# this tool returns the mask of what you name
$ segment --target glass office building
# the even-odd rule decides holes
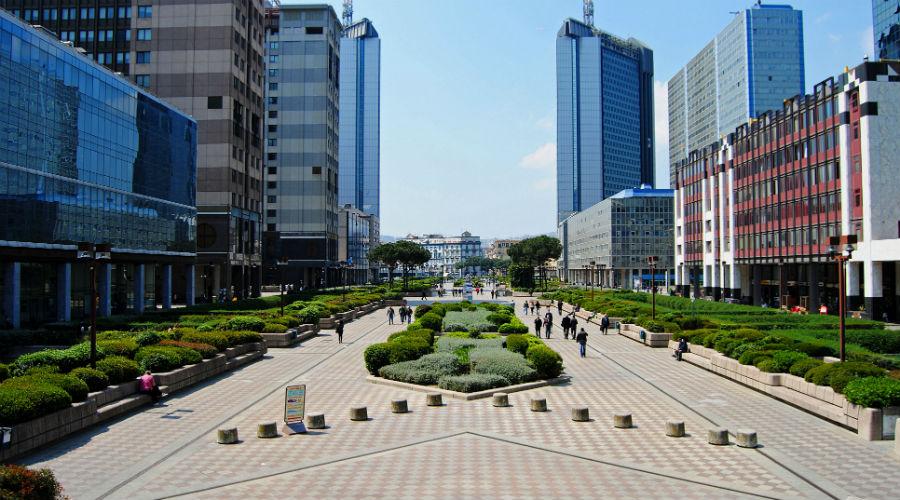
[[[374,262],[370,262],[368,256],[370,250],[376,246],[380,238],[380,232],[379,221],[377,217],[354,208],[350,205],[345,205],[340,212],[339,258],[342,265],[342,282],[346,284],[363,284],[373,281],[377,278],[378,265]]]
[[[371,22],[366,18],[345,28],[340,43],[340,123],[339,160],[340,167],[338,200],[341,205],[349,204],[366,213],[380,217],[380,39]]]
[[[873,29],[875,53],[877,58],[882,59],[900,59],[900,4],[894,0],[872,0],[873,18]]]
[[[196,184],[197,122],[45,33],[23,23],[5,11],[0,11],[0,250],[0,285],[4,297],[1,323],[10,328],[83,316],[84,294],[90,288],[82,265],[74,265],[76,244],[81,241],[112,244],[112,261],[99,267],[100,314],[142,310],[149,306],[172,306],[173,264],[191,265],[196,255]],[[174,279],[182,281],[192,269],[179,266]],[[186,301],[191,300],[192,289],[179,296]]]

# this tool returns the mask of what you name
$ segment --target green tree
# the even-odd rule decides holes
[[[421,245],[405,240],[401,240],[393,243],[397,261],[402,267],[404,285],[403,286],[405,291],[408,286],[408,277],[409,271],[428,262],[432,257],[430,252]]]
[[[389,269],[389,288],[392,288],[394,271],[400,263],[396,247],[394,243],[384,243],[370,250],[368,256],[371,261],[378,262]]]
[[[547,261],[551,259],[558,259],[562,251],[562,245],[558,239],[544,235],[526,239],[509,247],[508,253],[514,265],[524,269],[531,268],[533,274],[534,267],[538,269],[538,274],[543,289],[546,289],[547,278],[546,273]],[[527,271],[521,270],[517,270],[517,274],[520,275]]]

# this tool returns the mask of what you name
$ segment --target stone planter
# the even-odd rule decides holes
[[[664,333],[652,332],[640,326],[631,324],[622,324],[618,334],[642,343],[650,347],[660,348],[667,347],[672,337],[672,333]],[[642,330],[644,333],[644,339],[640,338]],[[611,326],[616,324],[611,321]]]

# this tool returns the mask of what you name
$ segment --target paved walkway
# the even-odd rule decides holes
[[[448,400],[442,408],[425,407],[423,393],[367,383],[361,351],[403,327],[387,324],[383,310],[347,325],[343,346],[329,332],[291,349],[271,349],[266,359],[167,400],[165,405],[140,411],[26,457],[26,464],[52,467],[72,498],[292,498],[300,495],[323,498],[541,497],[546,498],[612,497],[733,498],[890,498],[900,489],[900,461],[890,453],[893,443],[866,443],[848,431],[686,363],[676,363],[665,349],[651,349],[618,335],[601,336],[597,327],[589,326],[589,357],[579,358],[576,344],[555,330],[549,344],[563,355],[570,383],[510,395],[511,408],[493,408],[488,400],[464,401]],[[329,428],[304,435],[265,440],[255,438],[256,423],[281,419],[284,386],[292,381],[308,383],[308,412],[325,411]],[[706,430],[716,425],[757,430],[762,447],[755,450],[707,445]],[[215,428],[226,424],[238,426],[243,442],[231,446],[215,445]],[[664,421],[670,418],[684,419],[689,437],[665,438]],[[634,415],[636,429],[622,430],[611,427],[612,413],[626,409]],[[350,405],[368,405],[370,421],[353,423],[347,418]],[[587,404],[594,422],[571,422],[570,407]],[[406,397],[413,412],[398,416],[390,412],[390,399]],[[531,413],[528,408],[529,397],[547,397],[549,413]],[[534,316],[521,317],[529,326]]]

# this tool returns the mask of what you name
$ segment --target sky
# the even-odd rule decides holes
[[[555,35],[566,17],[582,18],[582,0],[354,0],[354,19],[370,18],[382,38],[381,111],[381,233],[395,236],[426,233],[460,234],[463,230],[488,238],[556,233],[556,122]],[[752,0],[595,0],[594,25],[618,36],[637,38],[654,50],[656,155],[657,187],[668,186],[668,156],[666,82],[735,16],[729,13],[753,6]],[[795,0],[789,4],[803,11],[806,89],[873,54],[871,0]],[[341,0],[330,0],[337,13],[341,15]],[[282,3],[307,3],[289,0]]]

